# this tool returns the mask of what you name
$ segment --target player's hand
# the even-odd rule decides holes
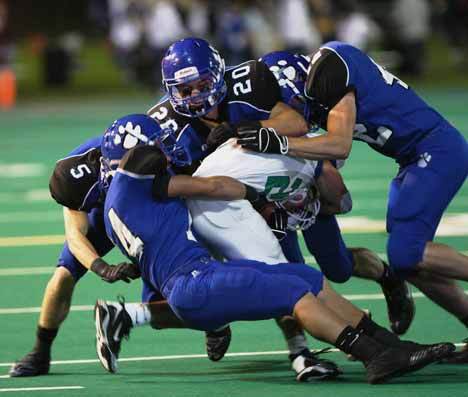
[[[213,128],[210,132],[207,138],[207,143],[209,150],[213,151],[219,146],[231,138],[235,137],[239,137],[241,133],[246,132],[255,132],[262,128],[259,121],[247,121],[236,124],[231,124],[224,122]]]
[[[239,131],[237,143],[246,149],[262,153],[284,154],[282,155],[288,154],[288,138],[280,135],[272,128],[267,128],[263,127],[256,131]]]
[[[288,220],[288,214],[284,209],[276,207],[268,218],[267,223],[270,227],[273,233],[279,241],[283,240],[286,236],[287,232]]]
[[[117,281],[123,281],[130,284],[130,281],[139,278],[141,275],[138,266],[132,263],[124,262],[117,265],[110,265],[100,258],[97,258],[92,264],[90,270],[91,270],[101,277],[102,280],[109,283],[113,283]]]

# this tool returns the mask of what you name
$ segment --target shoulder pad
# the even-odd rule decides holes
[[[168,98],[164,101],[157,104],[148,110],[147,114],[158,122],[162,129],[169,128],[173,130],[178,138],[188,124],[192,126],[199,135],[205,139],[208,135],[210,131],[209,127],[197,118],[190,118],[182,115],[174,111],[174,110]]]
[[[72,156],[59,160],[56,165],[49,182],[49,187],[50,193],[56,202],[73,210],[88,211],[96,204],[99,198],[99,191],[98,187],[100,167],[100,160],[101,154],[100,149],[94,148],[82,154]]]
[[[225,78],[228,91],[227,94],[227,102],[243,102],[261,110],[269,112],[277,102],[281,101],[281,95],[279,86],[277,81],[273,74],[269,69],[267,65],[259,61],[251,60],[231,68],[226,71]]]

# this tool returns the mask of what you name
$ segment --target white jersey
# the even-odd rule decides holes
[[[193,227],[197,234],[208,246],[221,254],[229,260],[244,259],[258,260],[270,264],[275,264],[287,261],[276,238],[262,216],[255,211],[247,200],[228,201],[200,200],[186,200],[193,219]],[[314,181],[315,172],[317,168],[317,162],[278,155],[249,152],[239,147],[234,140],[230,140],[220,147],[213,153],[206,157],[194,175],[203,177],[214,176],[230,176],[254,188],[258,191],[266,194],[271,201],[278,201],[294,198],[298,195],[302,197]]]
[[[254,188],[259,192],[264,193],[269,201],[281,201],[294,198],[296,194],[307,191],[314,182],[315,174],[317,170],[317,161],[308,160],[273,154],[262,154],[244,150],[231,139],[206,158],[194,174],[194,176],[206,177],[211,176],[230,176]]]

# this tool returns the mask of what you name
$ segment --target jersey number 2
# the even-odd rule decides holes
[[[236,96],[238,96],[242,94],[246,94],[252,91],[251,83],[251,79],[248,79],[243,82],[240,81],[235,83],[233,86],[233,91]],[[237,68],[232,71],[232,75],[233,79],[239,79],[243,77],[248,75],[250,72],[250,65],[247,65]]]

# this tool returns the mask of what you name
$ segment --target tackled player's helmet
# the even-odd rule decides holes
[[[224,99],[227,89],[224,79],[225,67],[224,61],[218,52],[205,40],[198,38],[186,38],[173,43],[166,52],[162,62],[162,79],[164,87],[169,96],[170,102],[176,112],[182,115],[190,117],[202,117],[208,113]]]
[[[276,78],[279,84],[283,101],[308,119],[306,100],[304,93],[305,85],[307,77],[307,72],[310,62],[309,57],[303,55],[291,53],[287,51],[276,51],[267,54],[259,59],[267,65]]]
[[[115,120],[106,130],[103,137],[101,145],[101,162],[100,183],[102,188],[107,191],[113,176],[118,166],[120,161],[129,149],[139,145],[154,145],[157,135],[161,135],[163,131],[157,122],[149,116],[142,114],[131,114]]]

